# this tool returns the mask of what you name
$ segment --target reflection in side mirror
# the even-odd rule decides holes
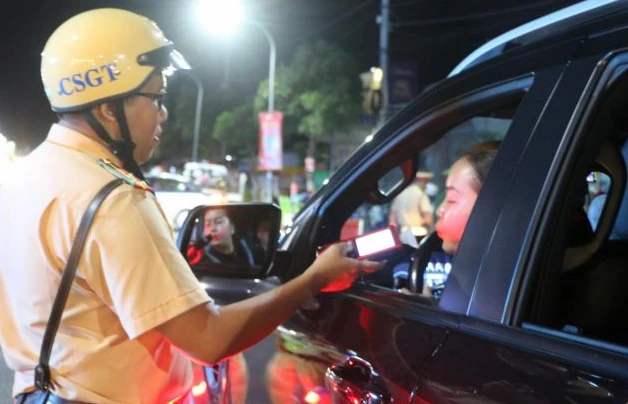
[[[379,179],[378,184],[378,190],[383,196],[388,196],[404,183],[405,179],[404,173],[401,167],[397,166],[392,169],[381,178]]]
[[[232,204],[200,206],[192,210],[184,222],[177,241],[179,249],[195,272],[204,275],[224,277],[255,278],[264,276],[270,267],[277,245],[281,216],[281,211],[276,205],[264,203],[253,203],[249,204]]]

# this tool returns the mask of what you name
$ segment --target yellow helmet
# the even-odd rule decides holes
[[[127,96],[141,88],[152,73],[157,69],[189,69],[190,67],[154,22],[145,17],[126,10],[110,8],[102,8],[81,13],[69,19],[56,29],[48,40],[42,53],[41,66],[41,76],[45,92],[51,105],[52,110],[58,112],[68,112],[84,110],[98,104]]]

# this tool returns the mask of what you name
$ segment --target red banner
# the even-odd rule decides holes
[[[258,170],[265,171],[282,170],[283,166],[282,161],[282,120],[283,116],[281,112],[259,112],[259,159]]]

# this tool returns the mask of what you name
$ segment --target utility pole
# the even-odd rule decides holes
[[[258,23],[253,23],[264,35],[268,41],[270,54],[269,57],[269,68],[268,91],[268,113],[274,112],[274,101],[275,81],[276,59],[276,46],[274,38],[268,30],[262,25]],[[273,172],[269,169],[266,173],[266,178],[267,194],[266,198],[268,202],[273,202]]]
[[[223,81],[221,85],[222,89],[227,90],[230,88],[231,72],[231,48],[230,43],[226,53],[225,66],[223,78]]]
[[[181,71],[193,80],[197,88],[197,99],[196,106],[194,123],[193,140],[193,145],[192,152],[191,161],[195,162],[199,161],[198,150],[199,148],[200,130],[202,109],[204,90],[203,84],[200,79],[196,74],[191,71],[181,70]]]
[[[389,18],[390,6],[390,0],[381,0],[381,9],[378,21],[380,25],[380,34],[379,53],[380,67],[383,73],[381,88],[381,101],[378,126],[382,126],[386,120],[389,104],[388,81],[389,74],[388,61]]]

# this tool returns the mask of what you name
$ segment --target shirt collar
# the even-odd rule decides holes
[[[97,159],[109,159],[117,165],[122,166],[121,160],[112,153],[107,147],[107,146],[81,133],[56,123],[51,127],[47,136],[46,141],[65,147],[79,151],[93,156]]]

